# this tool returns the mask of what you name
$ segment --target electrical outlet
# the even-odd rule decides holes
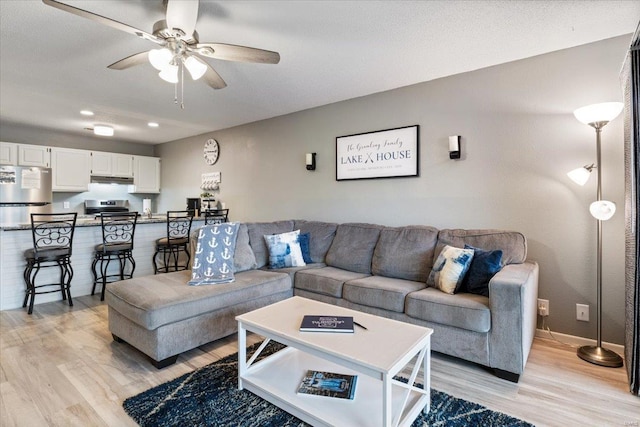
[[[549,315],[549,300],[543,299],[538,299],[538,303],[537,305],[538,309],[538,313],[539,315],[544,317]]]
[[[68,201],[64,201],[66,202],[63,202],[63,208],[65,209],[69,209],[70,207],[70,203]]]
[[[584,321],[588,322],[589,320],[589,305],[585,304],[576,304],[576,319],[579,321]]]

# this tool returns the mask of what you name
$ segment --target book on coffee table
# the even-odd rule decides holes
[[[353,400],[357,382],[357,375],[350,375],[328,372],[308,370],[299,387],[297,392],[300,394],[305,394]]]
[[[305,315],[301,323],[299,331],[304,332],[329,332],[350,333],[354,333],[354,324],[353,317],[349,316],[312,315]]]

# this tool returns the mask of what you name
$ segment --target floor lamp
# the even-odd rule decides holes
[[[601,188],[601,131],[604,126],[619,115],[624,105],[618,102],[609,102],[585,106],[574,111],[575,117],[581,122],[594,128],[596,132],[596,163],[591,165],[576,169],[568,173],[569,177],[577,183],[584,186],[592,170],[596,168],[597,176],[597,200],[590,205],[590,213],[597,221],[597,346],[582,346],[577,351],[577,356],[588,362],[605,367],[620,367],[624,364],[622,358],[613,351],[602,347],[601,331],[602,307],[602,221],[610,219],[615,212],[615,203],[602,199]]]

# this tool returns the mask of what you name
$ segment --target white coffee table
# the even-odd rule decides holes
[[[288,299],[236,317],[238,324],[239,363],[238,388],[248,390],[310,424],[316,426],[409,426],[422,410],[428,412],[430,403],[430,338],[433,330],[299,297]],[[359,375],[354,400],[296,394],[298,387],[307,370],[314,370]],[[356,327],[355,333],[298,332],[303,315],[330,315],[353,316],[355,321],[365,326],[367,330]],[[264,342],[248,361],[246,351],[246,336],[247,330],[265,337]],[[285,344],[286,348],[258,362],[254,361],[270,340]],[[415,364],[407,384],[393,379],[411,361]],[[422,389],[415,386],[421,364],[423,366]]]

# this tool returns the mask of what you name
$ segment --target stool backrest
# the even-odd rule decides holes
[[[167,238],[170,245],[174,243],[184,243],[185,239],[188,243],[193,216],[190,212],[185,210],[186,211],[167,211]]]
[[[104,249],[110,245],[126,245],[133,249],[135,228],[136,226],[138,214],[137,212],[116,212],[112,213],[103,213],[100,215],[101,221],[103,240]]]
[[[210,210],[204,212],[205,218],[205,225],[218,224],[228,222],[228,217],[229,209],[218,209],[216,210]]]
[[[39,251],[54,249],[67,249],[69,255],[71,255],[73,238],[77,217],[77,213],[31,213],[31,225],[34,249],[36,256]]]

